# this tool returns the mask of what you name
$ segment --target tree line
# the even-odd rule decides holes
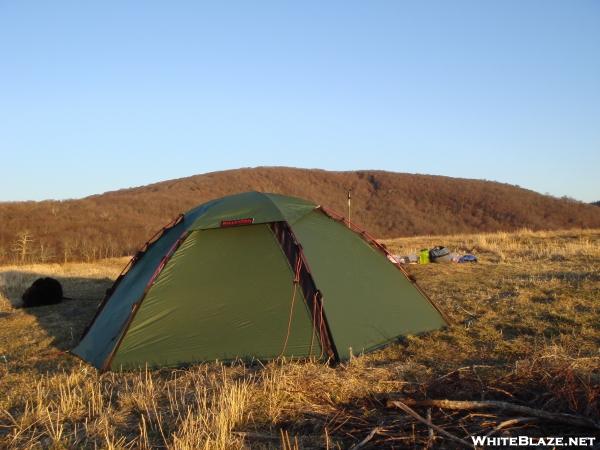
[[[73,200],[32,202],[0,202],[0,263],[92,261],[97,259],[131,255],[159,229],[179,214],[208,200],[239,192],[253,190],[286,194],[308,199],[344,214],[346,210],[347,191],[352,190],[352,220],[378,238],[390,237],[500,231],[508,231],[526,227],[531,229],[600,228],[600,208],[565,198],[560,199],[511,185],[489,181],[375,171],[331,172],[320,170],[285,168],[254,168],[211,173]]]

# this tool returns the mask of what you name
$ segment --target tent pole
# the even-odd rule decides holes
[[[351,220],[351,190],[348,190],[347,194],[348,208],[348,225],[350,228]]]

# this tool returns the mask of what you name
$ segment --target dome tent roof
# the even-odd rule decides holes
[[[445,321],[440,312],[377,243],[356,232],[322,208],[309,201],[275,194],[248,192],[211,201],[185,213],[133,259],[127,271],[117,279],[73,353],[103,370],[124,368],[173,366],[217,359],[295,357],[318,356],[336,361],[348,358],[350,354],[373,350],[403,335],[424,332],[444,326]]]
[[[192,210],[187,214],[197,217],[191,225],[189,229],[208,229],[221,227],[221,222],[229,218],[232,220],[248,218],[252,219],[254,224],[285,221],[291,224],[295,222],[300,218],[315,209],[317,205],[306,200],[276,194],[251,191],[220,198]]]

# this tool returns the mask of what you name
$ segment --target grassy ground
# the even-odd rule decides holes
[[[99,375],[94,369],[63,352],[73,346],[105,290],[126,261],[113,259],[92,264],[43,265],[0,267],[0,448],[194,448],[217,449],[244,448],[350,448],[376,430],[362,448],[456,448],[457,444],[435,433],[403,412],[386,407],[386,401],[394,398],[476,400],[501,400],[554,412],[566,412],[600,421],[600,230],[580,232],[530,232],[396,239],[384,242],[395,253],[403,254],[440,243],[458,251],[472,251],[480,257],[480,264],[438,264],[408,267],[423,288],[454,321],[450,328],[418,337],[410,337],[373,354],[360,357],[334,368],[315,362],[272,362],[262,366],[203,364],[188,369]],[[435,408],[429,412],[433,423],[460,437],[490,432],[509,416],[490,411],[448,411]],[[26,311],[13,306],[30,282],[43,273],[59,278],[72,301]],[[597,431],[538,420],[523,420],[493,433],[497,435],[566,436],[594,436]],[[415,408],[424,417],[428,410]]]

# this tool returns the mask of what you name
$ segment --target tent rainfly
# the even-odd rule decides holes
[[[270,359],[280,357],[318,357],[335,362],[348,359],[351,354],[371,351],[405,335],[433,330],[446,325],[443,315],[380,244],[339,216],[309,201],[275,194],[247,192],[211,201],[187,212],[163,229],[136,254],[104,298],[73,353],[101,370],[127,370],[142,367],[180,366],[200,361],[246,359]]]

